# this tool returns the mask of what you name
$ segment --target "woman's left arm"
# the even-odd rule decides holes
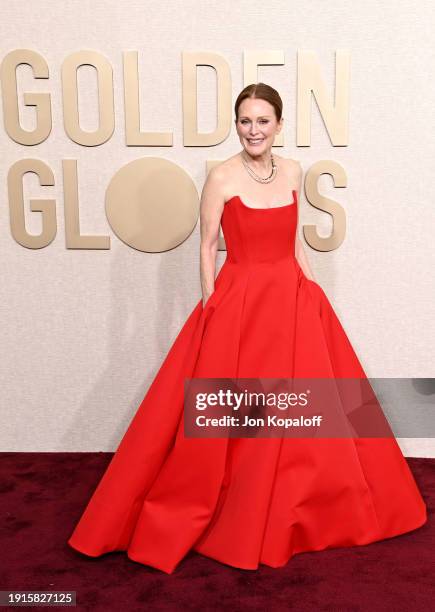
[[[297,215],[298,217],[295,235],[295,256],[302,270],[307,278],[315,282],[315,279],[306,254],[301,241],[298,234],[299,224],[299,202],[302,186],[303,170],[299,161],[298,163],[299,165],[297,182],[298,186],[298,190],[297,194],[298,198]]]

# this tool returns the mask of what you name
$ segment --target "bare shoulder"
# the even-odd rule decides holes
[[[281,166],[282,168],[287,174],[291,178],[296,178],[300,177],[303,172],[302,166],[299,160],[289,158],[285,158],[277,155],[274,152],[274,157]]]
[[[236,155],[235,155],[214,166],[209,170],[203,189],[201,199],[215,202],[223,205],[230,196],[232,194],[228,194],[228,190],[237,167]]]

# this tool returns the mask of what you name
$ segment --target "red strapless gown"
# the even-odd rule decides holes
[[[185,378],[205,377],[365,377],[364,371],[323,289],[306,278],[293,253],[297,220],[297,191],[293,191],[293,203],[270,209],[248,207],[237,195],[226,203],[221,221],[228,255],[215,280],[215,290],[203,309],[201,298],[182,327],[122,439],[117,450],[67,543],[84,554],[95,557],[111,551],[122,550],[133,560],[171,574],[190,549],[221,562],[243,569],[257,569],[260,563],[273,567],[284,566],[295,553],[366,544],[416,529],[427,521],[426,506],[395,438],[304,439],[300,438],[188,438],[184,436],[183,392]]]

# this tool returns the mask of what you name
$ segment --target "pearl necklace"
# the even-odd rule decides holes
[[[261,177],[255,173],[255,171],[249,166],[244,157],[243,154],[241,155],[243,163],[246,169],[251,176],[255,180],[262,183],[268,183],[274,180],[277,172],[277,168],[272,152],[271,157],[272,168],[271,172],[269,176],[265,178]]]

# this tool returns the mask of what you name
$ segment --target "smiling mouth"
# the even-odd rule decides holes
[[[262,143],[265,140],[263,139],[247,139],[249,144],[253,145],[257,145]]]

